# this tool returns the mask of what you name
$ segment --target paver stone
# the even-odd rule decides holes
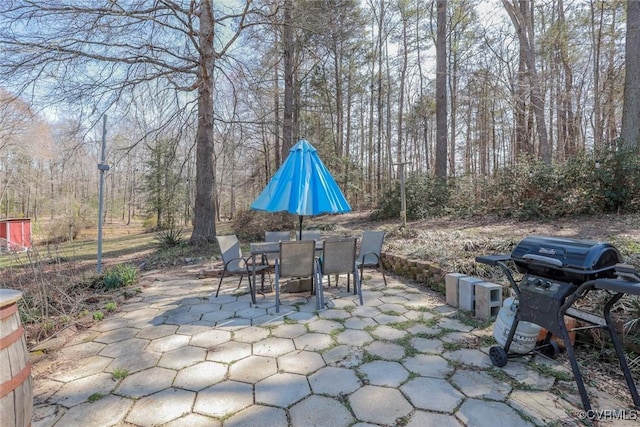
[[[196,394],[190,391],[171,388],[143,398],[135,402],[131,412],[126,416],[126,421],[133,424],[146,426],[163,424],[178,418],[191,411]]]
[[[122,422],[134,403],[132,400],[112,395],[108,395],[94,402],[81,404],[72,408],[65,412],[56,424],[67,427],[105,426],[110,425],[116,425]]]
[[[205,361],[180,370],[175,378],[174,383],[175,386],[189,390],[197,391],[219,382],[225,379],[227,372],[227,366],[220,363],[208,361]]]
[[[467,399],[461,406],[457,412],[457,416],[465,425],[472,426],[513,427],[515,426],[522,427],[535,426],[530,422],[523,419],[515,410],[504,403],[492,401],[483,401],[475,399]]]
[[[156,393],[164,389],[170,388],[176,375],[176,370],[154,367],[153,368],[135,373],[124,378],[115,390],[116,394],[129,397],[136,399]]]
[[[286,413],[284,409],[259,405],[253,405],[240,411],[225,421],[224,426],[227,427],[245,427],[249,426],[272,427],[280,427],[288,425]]]
[[[277,358],[278,366],[279,370],[292,373],[307,375],[312,373],[325,366],[325,362],[321,355],[315,352],[307,351],[295,351]]]
[[[291,423],[294,426],[319,426],[346,427],[351,425],[354,420],[353,416],[345,406],[336,400],[325,396],[312,395],[306,399],[296,404],[290,409]]]
[[[378,360],[361,365],[358,369],[358,371],[365,375],[368,380],[369,384],[390,387],[397,387],[405,381],[409,376],[409,372],[400,363],[387,361]]]
[[[313,374],[309,377],[309,382],[314,393],[335,396],[351,393],[360,387],[360,381],[353,370],[349,369],[333,367],[328,366],[322,369]]]
[[[226,417],[247,407],[253,404],[253,385],[234,381],[223,381],[199,392],[195,402],[194,411],[199,413],[216,417]]]
[[[311,391],[306,377],[302,375],[287,373],[278,373],[267,378],[255,384],[255,397],[256,403],[263,403],[267,405],[285,408],[309,395]]]
[[[229,369],[229,378],[235,380],[250,383],[255,383],[277,372],[277,366],[275,358],[259,356],[250,356],[232,364]]]
[[[464,396],[450,385],[445,379],[418,377],[409,381],[399,389],[404,393],[414,406],[421,409],[450,413],[462,402]],[[428,393],[424,392],[428,389]]]
[[[406,416],[414,409],[402,394],[397,389],[367,385],[361,388],[349,396],[348,400],[353,411],[357,419],[383,425],[396,425],[398,419]]]

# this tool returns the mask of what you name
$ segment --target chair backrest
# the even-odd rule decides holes
[[[299,240],[314,240],[318,241],[322,240],[320,230],[315,229],[312,229],[308,230],[303,230],[301,234],[301,239]]]
[[[381,255],[385,232],[383,231],[364,231],[359,254],[357,258],[358,262],[364,264],[377,264]]]
[[[356,238],[348,238],[346,239],[328,239],[324,241],[321,267],[323,275],[349,273],[354,273],[356,256]]]
[[[265,231],[265,242],[271,242],[288,241],[291,239],[290,232],[288,231]]]
[[[313,276],[315,271],[315,240],[302,240],[300,241],[280,241],[279,271],[279,275],[285,277],[304,277]]]
[[[222,259],[225,265],[231,261],[232,261],[227,267],[232,270],[239,268],[242,263],[242,253],[239,240],[236,235],[217,235],[216,239],[220,248]]]

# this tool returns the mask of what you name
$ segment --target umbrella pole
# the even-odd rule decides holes
[[[299,215],[299,239],[297,240],[302,240],[302,230],[303,216],[301,215]]]

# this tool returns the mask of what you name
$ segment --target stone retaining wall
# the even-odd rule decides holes
[[[409,258],[394,254],[382,252],[382,264],[384,269],[411,280],[424,284],[429,288],[439,292],[444,295],[445,291],[444,281],[445,273],[437,262]]]

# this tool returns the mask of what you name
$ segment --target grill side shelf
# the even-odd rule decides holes
[[[604,318],[595,314],[578,309],[572,307],[567,309],[565,314],[576,319],[584,321],[602,327],[606,327],[606,322]]]

